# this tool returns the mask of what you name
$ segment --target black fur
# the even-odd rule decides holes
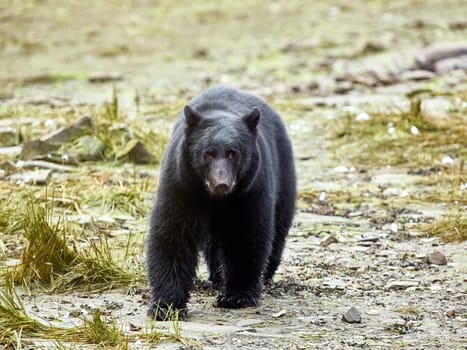
[[[191,101],[180,115],[175,127],[162,164],[157,199],[150,218],[149,235],[147,239],[147,269],[152,298],[148,315],[163,320],[169,307],[185,312],[196,271],[199,251],[204,251],[213,287],[221,291],[214,306],[230,308],[237,308],[258,305],[264,282],[272,278],[280,262],[285,240],[292,222],[295,207],[296,185],[292,148],[284,126],[278,114],[262,100],[248,93],[224,86],[215,86]]]

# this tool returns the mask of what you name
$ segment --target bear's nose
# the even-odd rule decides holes
[[[226,183],[217,183],[214,189],[215,193],[220,194],[225,194],[229,192],[230,188],[228,184]]]

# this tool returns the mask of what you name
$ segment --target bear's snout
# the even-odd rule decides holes
[[[227,195],[232,192],[233,189],[236,183],[225,178],[221,179],[217,178],[211,178],[206,181],[206,184],[210,193],[214,195],[221,196]]]
[[[227,195],[232,192],[235,185],[235,182],[232,175],[232,170],[230,165],[224,159],[215,161],[210,170],[206,182],[209,192],[214,195],[221,196]]]

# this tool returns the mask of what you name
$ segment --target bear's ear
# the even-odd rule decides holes
[[[259,108],[258,107],[254,107],[252,111],[243,117],[243,119],[246,124],[250,130],[250,131],[255,132],[257,129],[257,125],[258,125],[261,113]]]
[[[188,105],[186,105],[184,109],[185,119],[187,126],[192,129],[196,127],[199,123],[203,117],[202,116],[201,114]]]

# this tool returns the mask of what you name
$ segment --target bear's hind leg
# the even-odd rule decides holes
[[[272,248],[264,278],[266,283],[270,283],[281,261],[283,251],[288,233],[292,224],[295,208],[295,191],[293,186],[289,184],[289,187],[287,191],[283,191],[278,198],[283,198],[278,203],[275,211],[276,215],[275,220],[275,234]]]
[[[212,240],[208,240],[205,247],[205,257],[206,263],[208,267],[209,275],[208,280],[212,288],[216,290],[220,290],[223,285],[223,280],[222,271],[219,254],[219,250],[217,242]]]

